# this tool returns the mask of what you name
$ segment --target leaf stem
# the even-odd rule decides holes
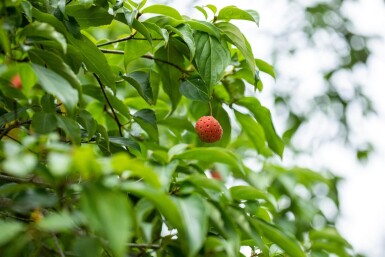
[[[105,98],[108,105],[112,112],[114,118],[118,126],[120,136],[123,137],[122,129],[122,125],[119,120],[117,115],[113,107],[112,106],[111,102],[110,102],[106,93],[103,85],[99,77],[94,73],[93,74],[94,76],[98,82],[99,85]]]
[[[137,33],[136,31],[129,36],[119,39],[110,41],[103,43],[97,45],[97,47],[99,47],[112,44],[120,42],[129,40],[133,38],[136,34]]]

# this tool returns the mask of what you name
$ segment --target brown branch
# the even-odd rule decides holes
[[[128,243],[127,245],[128,247],[139,248],[155,249],[157,249],[161,248],[161,245],[155,244],[144,244],[132,243]]]
[[[12,129],[17,128],[21,126],[26,124],[30,124],[31,122],[31,120],[26,120],[28,121],[20,122],[16,121],[15,123],[6,128],[4,128],[4,129],[0,134],[0,139],[2,138],[9,133]]]
[[[134,33],[129,36],[127,36],[127,37],[115,40],[106,42],[104,43],[98,44],[97,47],[99,47],[112,44],[120,42],[129,40],[133,38],[136,34],[137,32],[135,31]]]
[[[42,182],[38,179],[36,177],[26,178],[21,178],[8,175],[0,174],[0,181],[11,182],[21,184],[28,183],[33,184],[37,186],[46,187],[52,187],[52,186],[46,183]]]
[[[99,77],[94,73],[93,74],[94,76],[98,82],[104,96],[108,105],[112,112],[115,120],[118,126],[120,136],[123,137],[122,129],[122,125],[119,120],[117,115],[113,107],[112,106],[111,102],[110,102],[106,93],[103,85]]]

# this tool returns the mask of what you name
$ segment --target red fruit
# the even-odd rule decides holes
[[[210,173],[213,179],[220,180],[222,180],[222,176],[221,175],[218,171],[214,170],[210,171]]]
[[[221,139],[223,131],[221,126],[217,120],[212,116],[202,116],[197,122],[195,128],[196,131],[198,135],[203,142],[209,143],[213,143]]]
[[[22,82],[20,77],[21,76],[17,74],[17,76],[16,74],[13,78],[12,76],[11,82],[11,86],[17,89],[21,89],[22,87]]]

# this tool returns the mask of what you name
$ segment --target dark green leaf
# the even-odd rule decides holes
[[[130,138],[120,137],[109,136],[109,141],[112,143],[124,146],[126,146],[130,149],[140,152],[141,152],[141,150],[140,146],[137,142]]]
[[[245,107],[250,110],[250,111],[258,122],[263,128],[269,147],[282,158],[284,147],[283,141],[281,139],[277,134],[274,127],[269,109],[262,106],[257,98],[251,97],[246,97],[239,100],[237,104]]]
[[[59,128],[63,129],[67,136],[68,137],[70,138],[72,142],[76,144],[80,144],[81,138],[80,129],[78,123],[76,122],[72,119],[68,117],[59,115],[58,117],[57,115],[57,123]]]
[[[143,55],[147,53],[151,50],[151,45],[148,41],[142,40],[127,40],[125,44],[124,55],[124,62],[125,66],[131,61],[135,60],[139,58]]]
[[[169,30],[170,30],[182,38],[185,43],[186,43],[190,50],[190,59],[191,61],[194,57],[196,49],[193,34],[193,32],[191,28],[188,24],[183,24],[175,28],[171,26],[167,25],[166,24],[166,28]]]
[[[74,4],[66,6],[65,10],[67,15],[73,16],[81,27],[85,28],[93,26],[98,26],[107,25],[111,23],[113,18],[113,14],[112,16],[108,11],[108,9],[105,9],[99,6],[92,6],[88,8],[84,8],[84,6],[80,4]]]
[[[149,74],[145,72],[141,71],[137,71],[126,75],[121,76],[125,80],[136,89],[140,96],[148,103],[152,105],[154,104],[154,98],[152,89],[150,83],[149,78]]]
[[[219,20],[227,20],[236,19],[252,21],[259,25],[259,15],[256,11],[252,10],[243,10],[238,8],[234,6],[229,6],[222,8],[219,12],[217,18]]]
[[[98,124],[89,112],[85,110],[81,110],[79,113],[78,121],[80,125],[87,130],[88,138],[89,141],[95,134],[96,133]]]
[[[188,20],[186,21],[184,21],[184,23],[189,25],[192,29],[203,32],[205,32],[218,39],[220,38],[220,32],[212,23],[204,21]]]
[[[150,138],[156,141],[160,140],[159,139],[158,128],[157,129],[156,117],[154,111],[149,109],[142,109],[137,112],[133,115],[134,119],[148,134]]]
[[[188,79],[181,83],[180,88],[179,88],[182,95],[193,100],[203,101],[204,102],[208,102],[210,97],[209,96],[209,89],[202,79],[198,78],[191,78],[193,79]]]
[[[177,10],[169,6],[160,4],[156,4],[148,7],[147,7],[140,12],[145,13],[151,13],[162,14],[173,18],[179,20],[183,20],[183,18]]]
[[[32,127],[37,133],[41,134],[45,134],[51,132],[57,128],[57,119],[54,113],[53,113],[37,112],[39,113],[35,113],[32,119],[32,124],[31,122]]]

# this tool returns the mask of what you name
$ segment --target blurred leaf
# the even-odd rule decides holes
[[[131,150],[132,150],[136,151],[141,152],[141,150],[140,146],[137,142],[130,138],[122,137],[109,136],[109,141],[112,143],[117,144],[122,146],[126,146]]]
[[[64,212],[60,213],[53,213],[47,216],[45,216],[39,221],[38,226],[41,230],[43,230],[51,232],[67,232],[75,228],[76,224],[71,216],[68,212]]]
[[[217,18],[219,20],[227,20],[236,19],[252,21],[259,25],[259,14],[254,10],[243,10],[238,8],[234,6],[229,6],[222,8],[219,12]]]
[[[0,220],[0,231],[2,231],[2,233],[0,233],[0,246],[1,246],[12,240],[16,235],[20,233],[24,230],[24,226],[22,223],[14,221],[4,221]]]
[[[206,85],[202,79],[198,78],[192,78],[186,80],[182,82],[179,89],[181,93],[181,94],[190,99],[195,100],[206,102],[210,101],[209,100],[209,94],[210,94],[208,86]]]
[[[211,93],[211,89],[222,77],[225,70],[230,63],[230,53],[226,43],[223,39],[219,40],[213,37],[206,33],[197,32],[195,33],[196,53],[196,57],[195,59],[198,71],[203,79],[210,88],[210,95]]]
[[[56,129],[58,125],[57,124],[57,118],[55,114],[51,113],[41,112],[39,112],[34,114],[31,125],[32,127],[37,133],[42,134],[46,134]]]
[[[32,64],[34,70],[39,79],[39,82],[46,91],[51,94],[59,98],[68,109],[71,114],[74,110],[79,100],[78,90],[73,89],[69,82],[59,75],[53,71],[41,66],[36,64]]]
[[[80,110],[79,115],[77,121],[81,126],[87,130],[88,137],[87,137],[89,141],[93,136],[94,136],[97,130],[97,123],[90,113],[88,111],[84,110]]]
[[[65,116],[57,116],[57,123],[59,128],[63,129],[67,136],[68,137],[70,138],[72,142],[76,144],[80,144],[81,138],[79,124],[72,119]]]
[[[127,250],[126,243],[130,241],[133,234],[134,226],[131,208],[129,201],[126,195],[120,192],[108,189],[100,185],[90,184],[83,188],[81,199],[81,209],[87,219],[87,221],[91,228],[93,230],[99,234],[105,236],[111,249],[116,256],[121,257],[125,256]]]

